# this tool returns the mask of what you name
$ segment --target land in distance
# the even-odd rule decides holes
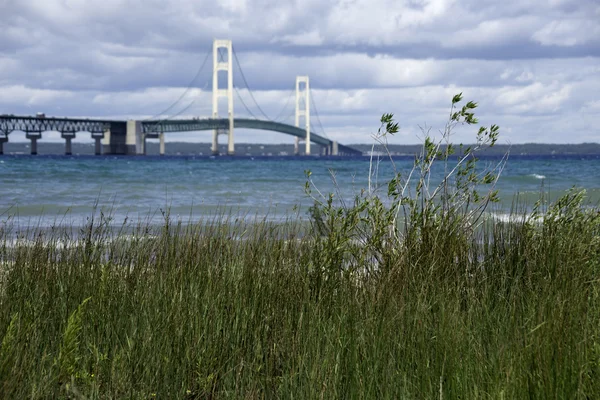
[[[498,144],[491,148],[485,150],[482,154],[492,156],[501,156],[510,150],[510,155],[600,155],[600,143],[562,144],[551,144],[527,143],[510,145]],[[294,143],[270,144],[258,144],[236,143],[236,155],[243,156],[290,156],[294,154]],[[207,156],[211,154],[211,143],[167,142],[165,150],[167,155],[180,155],[184,156],[195,155]],[[390,154],[397,156],[411,156],[421,151],[421,145],[402,145],[392,144],[388,146]],[[65,148],[64,142],[38,142],[38,154],[64,154]],[[29,142],[6,142],[4,146],[4,154],[30,154]],[[72,143],[72,155],[94,155],[94,143]],[[159,142],[147,142],[147,155],[159,155]],[[351,144],[350,146],[368,155],[372,149],[372,145],[368,144]],[[378,154],[385,154],[385,149],[381,146],[375,146],[373,150]],[[219,148],[221,154],[226,154],[227,150],[226,144],[221,144]],[[314,145],[312,153],[319,153],[320,146]],[[304,145],[301,145],[302,154]]]

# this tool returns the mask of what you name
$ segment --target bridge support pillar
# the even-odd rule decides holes
[[[310,128],[310,102],[309,91],[310,89],[308,76],[297,76],[296,81],[296,102],[295,123],[296,127],[300,127],[300,117],[304,116],[306,133],[305,142],[305,155],[310,155],[311,151]],[[305,84],[303,88],[301,88],[301,84]],[[305,106],[302,109],[301,105]]]
[[[219,155],[218,144],[218,129],[215,129],[213,132],[213,137],[211,149],[212,155]]]
[[[75,133],[64,133],[64,132],[60,134],[62,138],[65,139],[65,155],[72,155],[72,139],[75,138]]]
[[[31,144],[30,149],[31,151],[31,155],[37,155],[37,140],[42,138],[40,137],[42,137],[41,133],[35,133],[29,134],[31,133],[26,133],[26,138],[31,140]]]
[[[126,127],[126,154],[131,155],[139,155],[144,154],[144,136],[142,132],[141,123],[140,121],[128,120]]]
[[[299,142],[300,140],[297,136],[295,139],[294,150],[294,154],[295,156],[299,155]]]
[[[6,136],[2,135],[4,136],[0,136],[0,155],[3,155],[3,146],[5,142],[8,142],[8,138],[7,134]]]
[[[72,155],[72,138],[70,137],[66,137],[65,150],[65,155]]]
[[[227,155],[231,156],[235,154],[234,140],[233,129],[233,117],[231,114],[229,120],[229,124],[230,128],[228,130],[228,146]]]
[[[146,151],[147,139],[160,139],[160,144],[159,153],[162,157],[163,156],[165,152],[164,132],[155,132],[157,131],[153,132],[147,133],[143,135],[143,142],[144,150],[143,154],[146,155]]]
[[[228,103],[228,117],[229,121],[228,132],[228,142],[227,155],[233,155],[235,151],[234,146],[234,122],[233,99],[233,63],[232,44],[231,40],[214,40],[213,45],[213,85],[212,89],[213,95],[213,118],[218,118],[219,113],[218,110],[219,105],[218,101],[220,97],[227,97]],[[219,89],[218,78],[219,71],[227,71],[227,89]],[[218,140],[219,128],[213,130],[213,136],[212,151],[213,155],[218,155]],[[227,60],[220,59],[220,54],[219,49],[226,49]]]
[[[110,122],[110,128],[105,131],[103,140],[102,141],[103,144],[102,153],[106,155],[125,155],[136,154],[129,151],[134,146],[128,147],[127,144],[127,122]]]
[[[332,155],[334,156],[338,156],[339,154],[339,150],[338,143],[337,141],[333,141],[331,147],[332,147],[331,152]]]
[[[110,146],[111,142],[111,129],[106,129],[102,137],[102,145],[105,146]]]
[[[92,137],[95,141],[95,155],[101,155],[102,151],[102,140],[105,134],[99,133],[92,133]]]

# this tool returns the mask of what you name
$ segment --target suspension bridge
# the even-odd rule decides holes
[[[142,120],[114,120],[48,117],[40,113],[35,116],[0,115],[0,155],[3,151],[3,144],[9,140],[10,133],[17,131],[24,132],[27,139],[31,141],[31,154],[37,154],[38,143],[44,132],[59,132],[65,141],[65,154],[70,155],[72,142],[78,133],[89,133],[95,141],[95,154],[142,155],[146,153],[146,141],[151,138],[160,140],[159,152],[163,156],[165,152],[165,134],[188,132],[212,131],[212,154],[219,155],[219,137],[223,135],[227,138],[227,155],[235,155],[235,129],[249,129],[277,132],[295,137],[294,154],[301,154],[300,141],[304,143],[303,154],[344,155],[361,155],[360,151],[344,145],[328,138],[324,130],[311,94],[309,76],[296,76],[294,124],[287,123],[286,120],[272,119],[267,116],[257,102],[249,87],[238,59],[230,40],[214,40],[212,48],[213,61],[212,82],[212,117],[202,117],[182,118],[181,114],[188,109],[168,115],[194,86],[196,79],[204,68],[210,52],[206,56],[195,77],[181,96],[165,110],[154,117]],[[233,62],[235,58],[247,91],[263,118],[258,118],[244,101],[237,86],[233,84]],[[234,116],[234,89],[242,105],[252,118],[238,118]],[[219,101],[222,97],[227,99],[227,118],[219,115]],[[311,110],[313,110],[321,129],[318,133],[311,121]],[[220,77],[226,74],[226,84],[224,88],[220,88]],[[286,103],[279,115],[283,113],[288,103]],[[318,145],[317,151],[313,151],[313,145]]]

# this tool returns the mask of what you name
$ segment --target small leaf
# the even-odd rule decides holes
[[[461,101],[462,99],[462,92],[458,94],[457,94],[453,97],[452,102],[453,105]]]

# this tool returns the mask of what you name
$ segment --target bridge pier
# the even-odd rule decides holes
[[[339,154],[339,150],[338,143],[337,141],[333,141],[331,147],[331,154],[334,156],[338,156]]]
[[[294,149],[294,155],[297,156],[299,155],[299,137],[297,137],[295,138]]]
[[[30,139],[31,143],[30,154],[33,155],[37,155],[37,140],[42,138],[42,134],[40,133],[34,133],[30,134],[29,132],[26,132],[26,139]]]
[[[219,155],[218,144],[218,133],[219,135],[218,129],[214,129],[213,134],[211,151],[213,156]]]
[[[143,154],[143,135],[141,131],[141,121],[129,121],[125,122],[110,122],[110,129],[105,132],[103,142],[103,154],[120,155],[130,155]]]
[[[95,155],[101,155],[102,153],[102,141],[105,135],[105,133],[92,133],[92,137],[95,141]]]
[[[106,129],[102,137],[102,152],[105,154],[110,154],[111,136],[112,124],[110,129]]]
[[[3,146],[5,142],[8,142],[8,136],[0,136],[0,155],[3,155]]]
[[[71,133],[71,132],[66,133],[62,132],[61,135],[62,138],[65,139],[65,155],[72,155],[72,141],[75,137],[75,133]]]
[[[127,152],[126,139],[126,130],[127,126],[126,122],[120,122],[116,123],[114,122],[110,124],[110,128],[105,131],[104,137],[102,143],[103,143],[102,154],[118,155],[122,155],[131,154]]]
[[[143,154],[146,155],[146,149],[147,139],[159,139],[160,141],[159,155],[164,156],[165,151],[164,132],[152,132],[154,133],[150,133],[144,134],[143,141],[143,147],[144,149]]]
[[[230,119],[229,125],[230,127],[228,131],[228,149],[227,153],[229,156],[233,156],[235,154],[234,141],[233,128],[234,124],[232,115],[230,115],[229,121]]]
[[[211,149],[212,155],[219,155],[219,149],[218,136],[221,135],[227,134],[228,138],[227,149],[227,155],[235,155],[235,150],[233,133],[233,129],[216,128],[213,132],[213,140]],[[229,121],[229,126],[233,127],[233,117]]]
[[[141,122],[133,120],[128,120],[126,130],[126,140],[127,154],[134,155],[140,155],[145,154],[144,137],[141,127]]]
[[[70,137],[66,137],[65,151],[65,155],[72,155],[72,138]]]

